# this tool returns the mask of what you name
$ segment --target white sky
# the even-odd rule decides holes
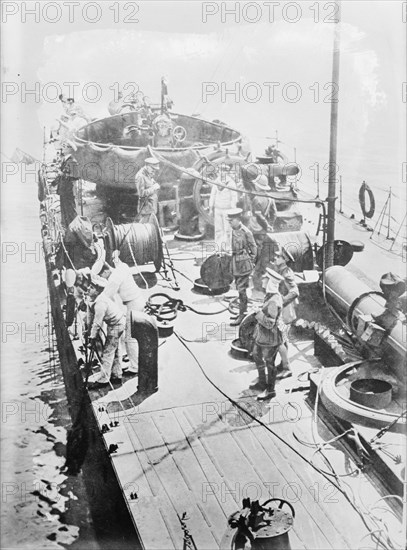
[[[91,115],[103,117],[107,115],[107,104],[114,97],[110,87],[115,83],[135,82],[151,99],[159,101],[161,75],[169,78],[169,92],[175,103],[175,110],[188,114],[199,112],[208,119],[221,119],[249,137],[255,153],[260,154],[277,129],[290,157],[296,146],[298,161],[311,178],[309,167],[315,162],[326,163],[328,158],[330,103],[322,102],[330,90],[333,24],[321,21],[332,12],[332,2],[319,2],[319,22],[315,22],[315,2],[299,2],[301,17],[295,24],[280,17],[287,2],[280,2],[275,9],[275,21],[270,23],[268,9],[263,2],[242,2],[240,7],[241,21],[229,15],[222,24],[221,10],[236,3],[218,3],[218,13],[207,16],[207,23],[202,23],[202,2],[139,2],[138,22],[114,23],[113,1],[99,2],[102,18],[98,23],[87,23],[79,11],[73,23],[68,22],[69,10],[64,8],[59,23],[46,22],[42,11],[38,23],[30,16],[23,22],[21,5],[18,13],[9,16],[2,34],[2,57],[3,81],[14,83],[17,93],[6,97],[2,105],[2,150],[9,156],[17,145],[33,154],[41,155],[42,125],[50,125],[61,112],[58,104],[28,96],[24,101],[23,86],[32,89],[37,81],[41,93],[48,83],[58,83],[65,92],[64,82],[80,82],[75,98]],[[401,187],[401,164],[405,159],[405,104],[401,99],[402,83],[405,79],[406,53],[405,26],[402,21],[402,2],[382,1],[371,2],[343,0],[342,5],[342,35],[339,104],[338,163],[345,179],[357,187],[364,178],[375,186],[387,188],[390,182]],[[100,103],[89,103],[82,96],[83,86],[90,81],[96,82],[102,94]],[[282,94],[283,86],[293,81],[303,94],[298,102],[289,102]],[[204,82],[213,82],[219,91],[202,104],[201,91]],[[235,87],[240,83],[239,101],[231,96],[222,96],[221,89]],[[274,100],[270,102],[269,89],[263,82],[278,82]],[[252,94],[261,91],[257,102],[249,102],[243,95],[244,89]],[[242,15],[248,9],[248,18],[260,13],[260,20],[254,24],[244,21]],[[122,2],[118,18],[132,15],[129,9],[125,13]],[[51,6],[44,16],[55,17]],[[287,11],[288,17],[295,17],[295,11]],[[212,1],[206,9],[217,9]],[[248,83],[256,83],[256,87],[244,88]],[[48,87],[49,93],[55,93],[56,88]],[[319,102],[314,100],[318,88]],[[90,9],[88,13],[91,18],[95,12]]]

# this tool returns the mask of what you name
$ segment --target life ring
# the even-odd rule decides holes
[[[185,128],[179,125],[174,127],[172,131],[172,135],[175,141],[179,143],[181,143],[185,140],[187,136],[187,132]]]
[[[363,182],[360,188],[359,193],[359,201],[361,208],[363,214],[365,218],[371,219],[375,212],[375,201],[373,193],[370,187],[364,182]],[[369,199],[369,210],[366,209],[366,193]]]

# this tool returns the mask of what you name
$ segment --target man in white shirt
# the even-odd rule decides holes
[[[230,252],[231,244],[232,229],[228,220],[227,215],[228,210],[234,209],[236,207],[238,195],[236,182],[232,178],[229,173],[230,167],[227,165],[221,165],[221,171],[225,174],[220,177],[218,169],[215,166],[211,167],[211,171],[207,175],[223,186],[219,188],[215,183],[212,187],[209,202],[209,208],[210,214],[214,216],[215,236],[215,241],[218,247],[218,252]]]
[[[90,307],[91,326],[90,339],[92,344],[96,346],[96,339],[104,323],[106,324],[106,340],[104,345],[101,371],[98,377],[89,383],[89,388],[97,388],[107,386],[110,382],[121,381],[122,375],[122,367],[119,346],[120,339],[125,329],[126,323],[126,313],[124,309],[104,294],[104,281],[96,282],[92,280],[87,291],[92,303]]]
[[[112,299],[118,294],[127,311],[126,320],[125,343],[130,365],[126,373],[133,374],[138,374],[138,343],[136,339],[131,337],[131,316],[130,314],[132,310],[143,311],[145,303],[140,290],[134,280],[129,266],[117,259],[114,269],[109,264],[105,263],[98,275],[107,280],[107,285],[103,292],[104,295]]]

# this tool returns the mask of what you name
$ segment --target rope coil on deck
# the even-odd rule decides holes
[[[145,223],[135,223],[114,225],[113,221],[108,217],[106,224],[107,233],[105,245],[106,249],[106,260],[110,263],[113,251],[118,249],[120,260],[129,265],[144,265],[153,262],[158,272],[162,263],[163,254],[162,249],[162,240],[159,226],[155,216],[151,215],[149,222]]]

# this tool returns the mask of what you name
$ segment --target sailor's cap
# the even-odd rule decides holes
[[[231,209],[226,212],[227,216],[228,219],[230,220],[235,218],[239,218],[242,215],[243,211],[241,208],[233,208],[235,209]]]
[[[158,167],[158,166],[160,163],[158,159],[151,157],[149,157],[145,159],[145,164],[150,165],[148,166]]]
[[[283,277],[280,275],[275,271],[270,268],[267,267],[263,277],[275,282],[276,283],[280,283],[282,280],[283,282]]]
[[[384,287],[388,289],[393,286],[395,291],[396,290],[401,294],[405,292],[406,288],[406,282],[402,278],[395,274],[390,272],[383,275],[380,280],[380,288]]]
[[[89,283],[93,286],[100,289],[104,289],[105,288],[107,284],[107,280],[94,274],[95,273],[91,273]]]
[[[258,189],[266,191],[271,189],[270,188],[268,184],[268,181],[266,176],[262,174],[258,175],[252,182]]]

